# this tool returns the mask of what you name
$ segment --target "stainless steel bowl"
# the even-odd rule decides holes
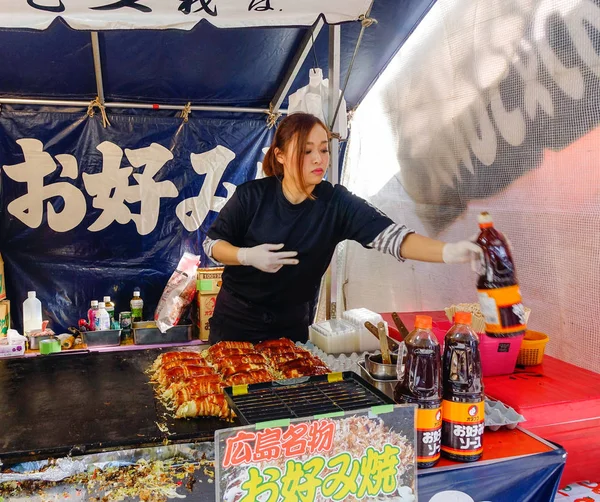
[[[373,355],[365,354],[365,366],[370,375],[371,375],[375,378],[383,380],[396,380],[397,378],[396,368],[397,360],[397,355],[390,354],[392,364],[383,364],[381,354]]]

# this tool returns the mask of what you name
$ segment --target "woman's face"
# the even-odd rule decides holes
[[[328,137],[324,128],[319,125],[315,125],[310,132],[307,138],[307,142],[303,154],[303,161],[302,170],[306,188],[317,185],[321,182],[327,170],[329,162]],[[278,153],[278,161],[284,165],[284,176],[293,179],[299,187],[301,182],[297,178],[297,171],[295,167],[296,157],[296,139],[290,143],[285,153]]]

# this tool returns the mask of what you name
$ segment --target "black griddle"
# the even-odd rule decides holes
[[[139,351],[95,353],[12,359],[0,359],[0,461],[6,464],[31,460],[127,448],[160,445],[166,440],[173,442],[214,441],[214,430],[238,425],[215,418],[201,418],[186,420],[176,420],[167,416],[167,410],[155,399],[153,388],[145,371],[162,351],[158,348]],[[166,430],[161,430],[157,424],[166,425]]]

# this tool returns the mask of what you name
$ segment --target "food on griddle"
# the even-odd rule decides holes
[[[232,349],[230,348],[239,349],[254,350],[254,346],[251,342],[235,341],[222,341],[213,345],[208,349],[208,353],[212,356],[216,353],[221,351],[224,349]]]
[[[225,378],[234,375],[238,373],[250,372],[260,370],[270,371],[266,363],[249,363],[247,364],[242,364],[235,367],[225,367],[221,369],[220,374]]]
[[[212,363],[214,367],[218,370],[227,367],[236,367],[243,364],[254,363],[254,364],[267,363],[266,357],[257,352],[246,353],[248,354],[238,355],[234,355],[227,357],[227,356],[216,359],[213,359]]]
[[[257,350],[262,351],[269,348],[281,348],[286,347],[297,348],[295,344],[290,340],[286,338],[276,339],[268,340],[258,343],[255,347]]]
[[[175,414],[176,418],[189,418],[201,416],[213,416],[221,418],[228,418],[231,414],[231,412],[223,394],[212,394],[201,396],[186,402],[179,406]]]
[[[182,365],[182,366],[170,369],[160,374],[157,380],[161,386],[165,386],[170,383],[190,377],[196,376],[209,375],[215,371],[209,366],[189,365]]]
[[[177,392],[187,388],[207,387],[218,386],[222,389],[224,384],[219,374],[214,374],[187,378],[170,384],[166,389],[162,390],[161,396],[164,400],[169,400],[173,398]],[[205,394],[209,392],[201,392]],[[159,394],[161,391],[159,388]]]
[[[170,352],[162,354],[156,359],[151,368],[153,383],[157,383],[156,391],[159,398],[168,409],[175,410],[176,418],[187,418],[203,416],[213,416],[221,418],[230,418],[231,414],[223,395],[223,387],[237,385],[261,383],[281,379],[324,374],[330,371],[323,362],[308,351],[295,345],[291,340],[283,338],[276,340],[270,340],[253,345],[249,342],[219,342],[202,353],[189,351],[183,352]]]
[[[189,365],[208,366],[207,361],[203,358],[192,358],[194,359],[172,360],[166,363],[161,365],[159,369],[164,372],[165,371],[173,368],[178,367],[185,365]]]
[[[206,383],[186,386],[176,392],[172,401],[175,408],[177,408],[186,402],[193,400],[199,397],[214,394],[222,394],[222,385],[220,381],[216,383]]]
[[[264,382],[273,381],[274,379],[273,375],[266,369],[259,369],[257,370],[237,373],[225,379],[225,385],[228,386],[238,385],[259,383]]]
[[[185,352],[169,352],[161,354],[157,358],[153,363],[152,370],[156,370],[164,364],[170,361],[178,361],[188,359],[203,359],[202,355],[197,352]]]

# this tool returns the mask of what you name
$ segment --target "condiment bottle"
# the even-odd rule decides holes
[[[104,296],[103,300],[104,300],[106,310],[109,315],[111,328],[113,323],[115,319],[114,310],[115,312],[115,307],[114,303],[111,302],[111,300],[110,296]]]
[[[98,308],[98,301],[96,300],[92,300],[90,309],[88,311],[88,322],[90,331],[94,331],[95,330],[96,316]]]
[[[516,272],[510,248],[505,237],[494,228],[491,216],[486,212],[482,212],[478,217],[480,233],[476,242],[483,250],[483,259],[477,284],[478,296],[482,313],[485,318],[485,330],[487,335],[493,337],[510,337],[524,334],[526,327],[524,308],[522,304],[520,288],[517,281]]]
[[[143,306],[144,302],[140,295],[140,291],[139,288],[135,288],[133,293],[133,297],[130,303],[131,309],[131,314],[132,322],[141,322],[143,319]]]
[[[23,303],[23,328],[24,334],[27,334],[33,330],[42,330],[42,306],[40,300],[36,298],[36,291],[28,291],[28,298]]]
[[[484,412],[484,395],[479,347],[479,336],[471,329],[472,315],[468,312],[456,312],[453,325],[445,336],[443,364],[442,439],[442,455],[455,461],[468,462],[479,460],[483,452]]]
[[[422,468],[431,467],[436,464],[440,457],[442,415],[441,410],[442,391],[441,356],[439,343],[431,330],[432,320],[431,316],[417,315],[415,321],[415,329],[405,337],[404,342],[406,356],[398,356],[398,371],[399,381],[395,389],[394,396],[397,403],[417,403],[417,467]],[[402,360],[404,364],[402,369]]]
[[[104,302],[99,302],[98,306],[98,310],[96,313],[95,324],[95,328],[97,331],[110,330],[110,318],[108,312],[106,311]]]

